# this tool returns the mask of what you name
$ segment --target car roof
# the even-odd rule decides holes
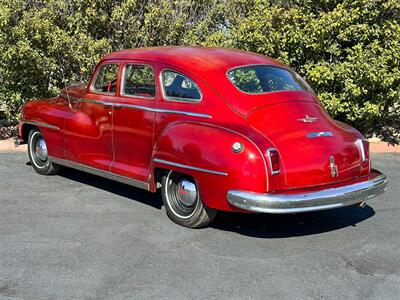
[[[102,61],[107,60],[117,60],[126,59],[150,61],[163,63],[173,65],[196,75],[203,75],[207,76],[207,73],[211,71],[221,71],[225,72],[232,68],[244,65],[259,64],[265,64],[286,67],[285,65],[271,58],[262,55],[230,48],[193,47],[165,46],[158,47],[140,48],[119,51],[107,55],[102,58]]]

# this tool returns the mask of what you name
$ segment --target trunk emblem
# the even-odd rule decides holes
[[[333,133],[330,131],[325,131],[321,132],[312,132],[307,134],[307,138],[312,138],[333,136]]]
[[[331,175],[333,178],[338,177],[338,167],[335,163],[335,160],[333,156],[330,156],[329,160],[330,164]]]
[[[319,119],[315,117],[311,117],[307,115],[303,118],[298,119],[296,120],[301,121],[305,123],[313,123]]]

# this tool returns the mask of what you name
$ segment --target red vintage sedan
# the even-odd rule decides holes
[[[16,144],[27,143],[31,164],[37,173],[45,175],[55,174],[61,166],[75,168],[154,192],[160,187],[167,214],[175,223],[192,228],[204,226],[212,221],[218,210],[235,212],[296,213],[336,208],[356,204],[361,204],[386,190],[387,176],[371,168],[368,143],[357,130],[330,117],[323,108],[309,85],[297,74],[282,63],[261,55],[229,49],[190,47],[160,47],[121,51],[107,55],[98,63],[88,84],[66,87],[57,98],[30,101],[23,108]]]

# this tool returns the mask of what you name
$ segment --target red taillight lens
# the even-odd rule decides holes
[[[269,161],[271,172],[272,175],[281,173],[280,172],[280,162],[279,154],[277,150],[273,148],[271,148],[267,150],[267,155],[269,159]]]

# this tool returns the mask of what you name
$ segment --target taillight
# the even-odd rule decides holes
[[[268,156],[271,172],[272,175],[281,173],[280,172],[280,160],[278,151],[274,148],[269,148],[267,151],[267,158]]]
[[[359,149],[361,156],[361,158],[363,162],[367,162],[369,159],[369,143],[367,140],[363,139],[357,139],[356,143]]]

